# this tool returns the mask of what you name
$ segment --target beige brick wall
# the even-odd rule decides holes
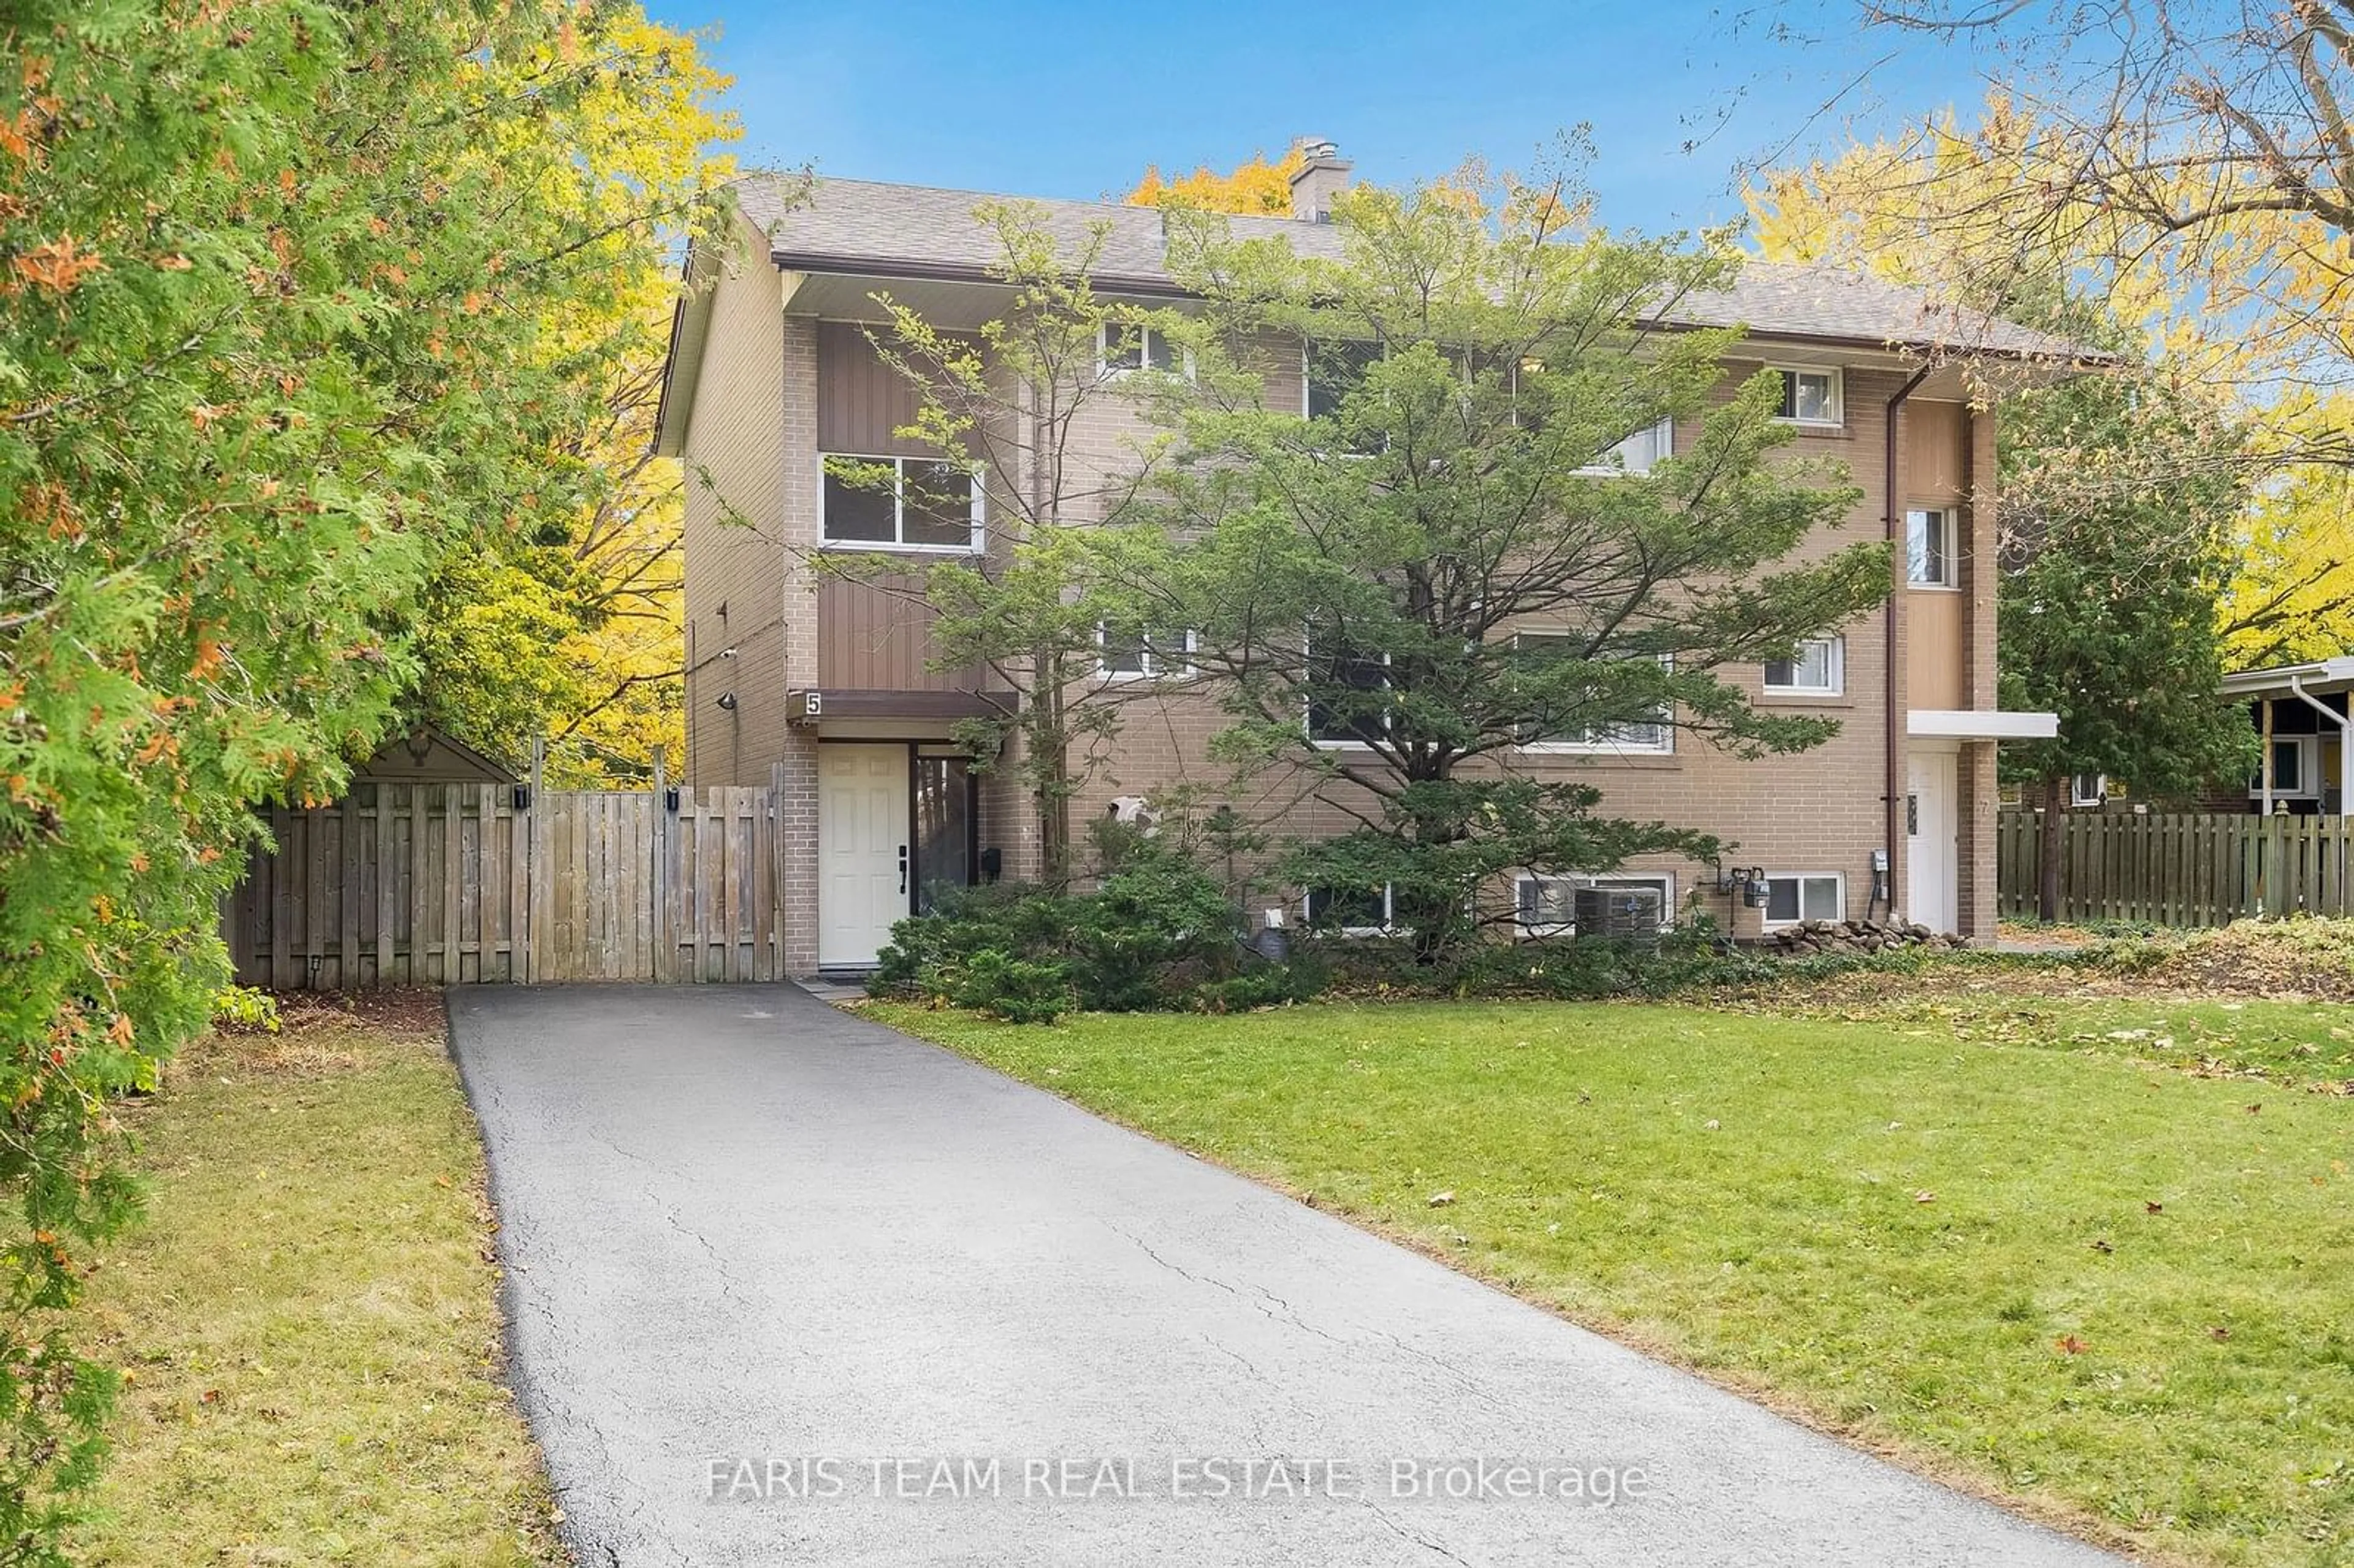
[[[777,527],[785,508],[786,429],[779,419],[778,375],[785,355],[778,278],[747,225],[747,246],[725,265],[718,279],[683,462],[686,489],[684,513],[687,779],[696,786],[766,782],[782,726],[787,629],[783,543]],[[734,694],[733,710],[719,705],[726,694]]]

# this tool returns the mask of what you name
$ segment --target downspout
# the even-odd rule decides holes
[[[2340,736],[2338,813],[2340,829],[2333,858],[2336,885],[2332,891],[2338,914],[2347,908],[2348,843],[2344,831],[2349,760],[2354,758],[2354,702],[2349,702],[2349,711],[2343,714],[2333,711],[2303,688],[2300,677],[2292,673],[2288,678],[2290,692],[2323,718],[2337,723]],[[2322,785],[2326,805],[2326,779]]]
[[[1933,367],[1924,365],[1886,402],[1884,418],[1884,534],[1891,546],[1891,593],[1884,609],[1884,825],[1890,868],[1886,893],[1888,912],[1893,915],[1896,885],[1896,844],[1903,841],[1904,752],[1899,683],[1904,674],[1897,662],[1902,602],[1909,581],[1906,546],[1898,471],[1900,408],[1926,378]]]

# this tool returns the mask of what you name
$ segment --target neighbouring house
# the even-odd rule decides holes
[[[877,533],[873,498],[828,484],[828,456],[921,461],[926,450],[899,437],[917,400],[870,345],[879,289],[944,327],[973,327],[1005,308],[993,238],[974,218],[976,194],[828,178],[796,204],[797,184],[755,176],[741,182],[732,254],[697,254],[674,325],[658,440],[689,471],[685,546],[687,777],[693,784],[767,783],[781,766],[786,965],[796,972],[863,967],[939,884],[1035,872],[1035,818],[1002,771],[975,772],[949,732],[994,700],[977,673],[933,667],[922,610],[882,588],[810,570],[811,554],[832,547],[906,550],[912,568],[943,552],[987,554],[987,493],[976,486],[969,517],[894,517]],[[1766,367],[1783,375],[1796,454],[1839,459],[1864,492],[1839,539],[1890,538],[1903,585],[1886,610],[1825,632],[1791,661],[1749,673],[1758,703],[1837,717],[1838,737],[1806,755],[1741,762],[1662,726],[1533,747],[1519,765],[1582,775],[1605,790],[1605,811],[1694,825],[1738,842],[1726,867],[1660,861],[1592,880],[1631,891],[1663,915],[1698,907],[1743,938],[1809,918],[1904,916],[1946,931],[1991,936],[1995,904],[1996,743],[2053,734],[2054,715],[1996,711],[1994,421],[1971,405],[1963,360],[2005,360],[2032,376],[2080,356],[2073,345],[2006,323],[1958,324],[1914,291],[1854,274],[1752,263],[1729,292],[1680,301],[1669,323],[1745,326],[1725,387]],[[1129,719],[1116,762],[1078,803],[1080,821],[1179,782],[1215,778],[1204,748],[1220,715],[1180,689]],[[1051,227],[1075,245],[1097,224],[1109,228],[1092,281],[1098,294],[1185,308],[1166,268],[1162,214],[1138,207],[1041,202]],[[1235,218],[1236,235],[1279,237],[1303,253],[1338,255],[1340,239],[1320,209],[1348,168],[1325,149],[1295,183],[1295,217]],[[1517,891],[1528,932],[1558,931],[1568,918],[1572,880],[1528,876]],[[1084,449],[1111,464],[1132,429],[1107,410]],[[1307,408],[1315,393],[1307,353],[1267,394]],[[1339,831],[1340,813],[1293,814],[1284,832]],[[1691,438],[1678,428],[1625,457],[1634,466]]]
[[[2223,702],[2243,710],[2260,742],[2259,763],[2243,782],[2226,780],[2191,800],[2157,800],[2136,794],[2131,780],[2085,773],[2072,779],[2067,810],[2190,810],[2213,813],[2270,815],[2338,815],[2343,812],[2354,711],[2349,711],[2349,693],[2354,693],[2354,656],[2249,670],[2225,676],[2219,688]],[[2014,789],[2007,791],[2004,804],[2030,804]]]
[[[2243,672],[2225,677],[2220,689],[2225,701],[2244,705],[2252,726],[2264,742],[2259,767],[2251,774],[2244,790],[2220,791],[2200,803],[2211,810],[2244,810],[2261,814],[2338,815],[2344,810],[2348,758],[2354,753],[2354,717],[2349,717],[2349,692],[2354,692],[2354,656]]]

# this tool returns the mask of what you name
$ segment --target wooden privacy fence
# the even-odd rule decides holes
[[[2348,878],[2354,841],[2345,817],[2069,811],[2062,819],[2059,918],[2068,921],[2116,920],[2178,926],[2216,926],[2246,916],[2306,912],[2334,915],[2354,913]],[[2006,808],[1998,822],[1998,883],[2001,915],[2032,916],[2039,912],[2041,810]]]
[[[277,989],[355,990],[383,986],[605,980],[675,983],[775,980],[784,977],[777,802],[780,785],[677,789],[675,808],[659,779],[652,791],[546,791],[496,783],[355,783],[348,799],[317,809],[270,812],[276,852],[258,851],[223,919],[240,983]]]

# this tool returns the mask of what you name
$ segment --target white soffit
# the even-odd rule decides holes
[[[2055,713],[1985,710],[1947,710],[1914,709],[1907,715],[1907,732],[1910,736],[1977,740],[2029,739],[2052,738],[2058,735],[2058,717]]]

